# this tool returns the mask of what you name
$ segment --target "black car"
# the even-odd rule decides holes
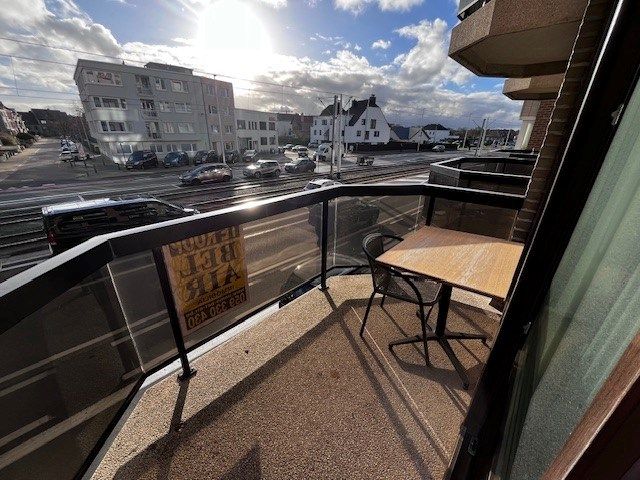
[[[164,157],[163,162],[165,168],[172,167],[176,167],[184,165],[189,165],[189,158],[187,153],[183,151],[177,151],[173,152],[170,152]]]
[[[155,153],[149,150],[134,151],[128,158],[125,165],[127,169],[144,169],[154,167],[158,167],[159,164],[158,159]]]
[[[311,159],[307,157],[308,158],[299,158],[291,162],[285,164],[284,168],[286,172],[293,173],[298,173],[305,172],[314,171],[316,167],[316,163]]]
[[[214,163],[219,162],[219,157],[216,151],[211,150],[209,151],[205,150],[201,150],[196,152],[193,158],[193,164],[196,165],[207,163]]]
[[[81,243],[86,240],[98,235],[191,215],[199,212],[195,209],[182,207],[150,197],[129,199],[118,199],[104,198],[92,200],[59,204],[42,207],[42,214],[44,229],[49,243],[54,253],[58,253]]]

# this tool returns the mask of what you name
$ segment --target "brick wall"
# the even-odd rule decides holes
[[[539,106],[536,114],[536,118],[532,129],[527,148],[537,151],[541,149],[554,106],[556,100],[543,100],[539,102]]]
[[[523,242],[527,240],[540,215],[575,120],[591,74],[602,36],[607,25],[608,16],[612,9],[613,0],[591,0],[588,5],[569,61],[564,80],[557,99],[542,102],[534,128],[540,123],[541,145],[539,156],[533,171],[523,208],[517,214],[511,233],[511,239]],[[546,123],[540,111],[545,103],[550,110]],[[534,136],[537,132],[532,131],[528,148],[535,148]]]

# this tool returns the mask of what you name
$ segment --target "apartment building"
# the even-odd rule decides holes
[[[20,114],[16,112],[16,110],[5,106],[1,101],[0,103],[0,131],[8,132],[12,134],[25,133],[28,131],[26,126]]]
[[[342,117],[336,117],[336,129],[333,128],[333,105],[326,107],[314,120],[313,124],[310,128],[311,140],[320,143],[332,141],[333,135],[335,130],[336,139],[341,138],[347,144],[367,143],[372,145],[388,143],[391,137],[391,129],[382,110],[376,103],[376,95],[371,95],[369,99],[353,101],[348,111],[342,110]]]
[[[133,151],[146,149],[156,152],[161,157],[168,152],[182,150],[191,154],[200,149],[213,149],[221,153],[224,149],[235,150],[235,136],[233,112],[233,89],[230,83],[193,75],[193,71],[187,68],[156,63],[148,63],[143,67],[79,59],[74,75],[91,134],[97,140],[100,151],[118,163],[123,163]]]
[[[276,153],[278,145],[277,114],[253,110],[235,108],[235,114],[238,148],[241,151],[252,149],[262,152],[267,152]]]

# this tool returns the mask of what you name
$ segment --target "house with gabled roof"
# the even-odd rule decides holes
[[[341,109],[342,120],[336,117],[338,124],[335,131],[336,139],[344,139],[346,144],[362,143],[377,144],[387,144],[391,137],[391,129],[381,108],[377,105],[375,95],[371,95],[369,99],[361,100],[353,100],[348,110]],[[319,116],[315,117],[311,129],[311,141],[322,143],[332,141],[333,130],[333,105],[329,105],[321,112]],[[340,132],[340,126],[344,128]]]

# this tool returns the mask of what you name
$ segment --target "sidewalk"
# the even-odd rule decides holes
[[[9,175],[17,170],[29,160],[29,157],[36,155],[40,148],[37,144],[41,141],[37,141],[30,147],[23,150],[23,151],[5,159],[5,158],[0,157],[0,181],[2,181]]]

